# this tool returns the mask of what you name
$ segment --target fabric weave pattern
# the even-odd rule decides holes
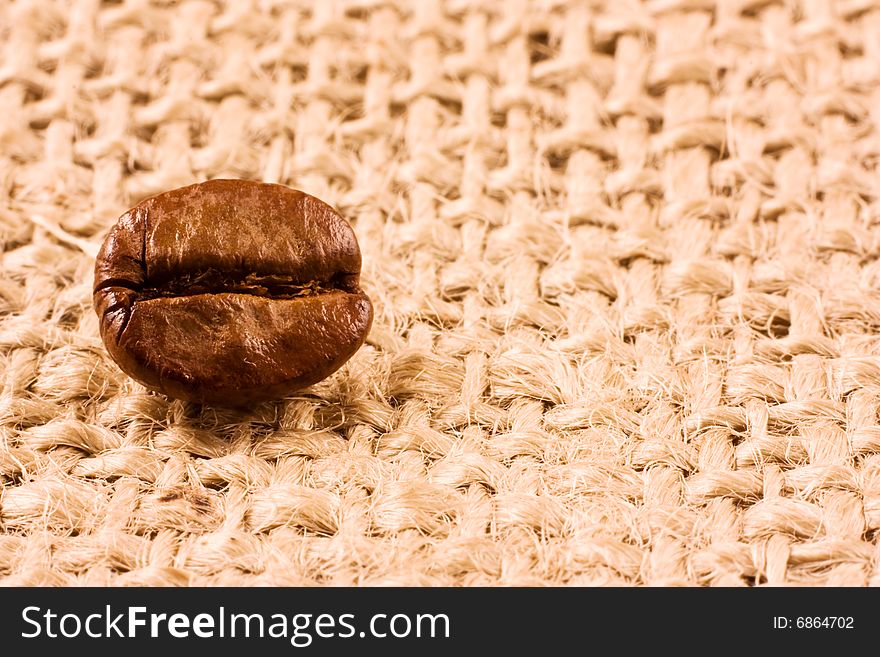
[[[147,0],[18,0],[0,4],[0,583],[18,585],[870,585],[880,583],[880,290],[880,3],[875,0],[429,1]],[[333,204],[354,224],[363,254],[363,284],[377,311],[368,343],[339,373],[293,398],[240,411],[190,405],[147,392],[120,373],[102,347],[91,302],[93,257],[106,230],[126,208],[155,193],[218,176],[286,183]]]

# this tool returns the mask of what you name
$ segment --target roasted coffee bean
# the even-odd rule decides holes
[[[330,376],[362,346],[373,319],[371,302],[358,285],[362,259],[355,236],[347,222],[327,204],[305,193],[279,185],[237,180],[215,180],[170,191],[147,199],[122,215],[103,243],[96,261],[93,304],[100,319],[100,332],[108,352],[124,372],[147,387],[184,400],[234,406],[281,397]]]

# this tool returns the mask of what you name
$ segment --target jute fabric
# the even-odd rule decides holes
[[[18,585],[866,585],[880,583],[880,261],[880,3],[873,0],[437,1],[185,1],[15,0],[0,3],[0,579]],[[336,206],[355,226],[364,258],[363,283],[377,310],[368,342],[336,375],[288,399],[240,410],[195,406],[148,392],[119,371],[102,347],[91,302],[93,258],[109,226],[131,205],[154,193],[217,177],[251,178],[298,187]]]

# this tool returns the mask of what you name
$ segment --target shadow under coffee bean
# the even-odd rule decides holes
[[[121,216],[104,241],[95,266],[94,305],[100,320],[100,332],[107,350],[123,371],[149,388],[183,400],[236,406],[281,397],[330,376],[361,347],[372,322],[372,303],[359,286],[361,254],[352,228],[334,209],[312,196],[280,185],[237,180],[213,180],[160,194],[144,201]]]

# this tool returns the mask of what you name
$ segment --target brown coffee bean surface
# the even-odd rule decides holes
[[[144,201],[121,216],[106,238],[96,260],[93,299],[106,349],[122,370],[145,386],[182,400],[235,406],[284,396],[331,375],[361,347],[372,322],[372,303],[358,285],[362,259],[355,235],[348,223],[327,204],[308,194],[279,185],[237,180],[213,180],[160,194]]]

